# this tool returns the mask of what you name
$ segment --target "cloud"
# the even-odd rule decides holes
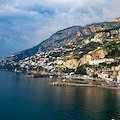
[[[7,4],[5,5],[1,5],[0,8],[0,17],[11,16],[12,17],[13,16],[17,17],[15,16],[26,16],[24,15],[28,16],[32,16],[30,17],[36,16],[39,14],[35,11],[27,11],[20,9],[14,7]]]
[[[7,41],[9,45],[10,48],[10,42],[15,46],[19,45],[19,46],[18,50],[16,47],[16,52],[23,49],[31,47],[39,43],[43,40],[46,39],[52,34],[57,31],[65,28],[68,27],[76,25],[84,26],[84,25],[96,22],[113,21],[114,19],[115,18],[120,16],[119,10],[120,0],[83,0],[32,0],[26,0],[28,1],[22,0],[0,0],[0,36],[2,37],[2,41],[4,40],[7,46]],[[0,40],[1,42],[1,37]]]

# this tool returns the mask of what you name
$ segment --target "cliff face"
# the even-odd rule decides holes
[[[69,40],[67,44],[71,44],[74,40],[74,44],[76,41],[76,44],[82,44],[83,42],[82,43],[79,41],[83,41],[84,39],[84,43],[87,38],[89,41],[92,37],[93,39],[94,34],[97,33],[101,33],[100,37],[105,38],[103,37],[107,35],[105,34],[111,34],[109,35],[114,34],[115,34],[119,35],[120,31],[118,26],[120,26],[120,22],[111,22],[107,23],[101,23],[88,25],[84,27],[79,31],[78,31],[76,36],[72,39]],[[89,37],[90,35],[90,38]]]
[[[65,66],[69,68],[70,69],[76,68],[78,63],[77,60],[73,59],[72,60],[68,60],[65,62],[63,62]]]
[[[87,63],[88,62],[92,60],[92,56],[90,55],[85,55],[83,58],[82,57],[78,63],[77,67]]]
[[[114,22],[120,22],[120,17],[119,17],[115,19]]]
[[[96,60],[102,58],[106,57],[104,56],[108,54],[106,51],[107,50],[100,50],[98,51],[97,51],[93,53],[90,55],[89,54],[82,57],[78,63],[77,67],[78,66],[80,66],[89,62],[89,61]]]
[[[92,24],[94,25],[90,25],[86,26],[79,31],[78,30],[77,34],[76,38],[77,36],[76,40],[79,36],[79,39],[84,39],[86,35],[87,36],[88,36],[97,31],[101,30],[102,29],[102,25],[100,24]]]
[[[103,39],[107,37],[109,38],[110,37],[115,37],[120,38],[120,25],[117,26],[112,28],[111,28],[100,31],[96,33],[94,38],[99,38]]]
[[[44,41],[39,44],[40,47],[39,48],[38,52],[46,50],[50,50],[57,46],[59,46],[65,44],[69,39],[77,34],[77,32],[83,27],[77,26],[73,26],[75,27],[66,28],[68,29],[61,30],[52,35],[51,37]]]
[[[96,59],[94,60],[98,59],[103,58],[108,54],[106,50],[98,50],[100,51],[96,51],[96,52],[92,54],[92,58],[93,60]]]

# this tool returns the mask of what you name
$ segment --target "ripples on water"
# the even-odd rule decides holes
[[[26,78],[25,79],[24,74],[4,71],[0,71],[0,120],[110,120],[113,118],[117,120],[119,120],[120,118],[120,91],[116,90],[103,89],[97,88],[88,88],[72,87],[52,86],[48,84],[51,80],[52,79],[46,78]]]

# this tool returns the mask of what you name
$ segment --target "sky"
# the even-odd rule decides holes
[[[120,5],[120,0],[0,0],[0,59],[2,59],[22,50],[33,47],[42,41],[48,38],[54,33],[59,30],[69,27],[77,25],[81,26],[85,26],[87,24],[96,23],[98,22],[113,21],[115,18],[120,17],[119,7]]]

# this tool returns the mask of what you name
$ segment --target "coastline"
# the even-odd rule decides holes
[[[88,78],[79,76],[75,77],[77,76],[69,77],[68,76],[66,77],[65,75],[61,74],[62,75],[48,73],[42,74],[44,73],[40,73],[36,74],[38,73],[29,72],[15,71],[11,71],[16,73],[18,72],[19,73],[23,73],[28,74],[29,73],[39,75],[37,76],[30,75],[30,76],[29,75],[25,75],[25,77],[32,77],[36,78],[37,77],[41,78],[39,77],[52,77],[50,76],[63,79],[63,81],[67,78],[68,79],[77,79],[75,80],[66,80],[67,82],[55,82],[47,83],[54,86],[67,86],[82,87],[96,87],[105,89],[120,90],[120,87],[113,86],[103,85],[98,85],[83,83],[87,81],[84,80],[90,81],[91,80],[95,80],[99,81],[101,79],[93,78]],[[1,69],[1,71],[10,71],[10,70]],[[81,79],[85,81],[80,81]]]

